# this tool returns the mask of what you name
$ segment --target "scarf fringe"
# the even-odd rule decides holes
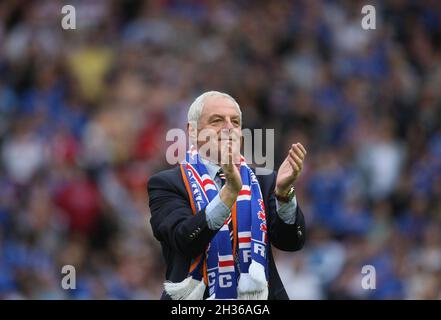
[[[249,267],[249,273],[241,273],[238,285],[238,300],[266,300],[268,297],[268,285],[266,279],[265,270],[264,266],[259,263],[255,261],[252,261]]]
[[[239,293],[238,296],[238,300],[267,300],[268,298],[268,287],[265,287],[264,289],[260,291],[248,292]]]
[[[178,283],[174,283],[169,281],[164,282],[164,287],[166,292],[171,298],[173,300],[202,300],[205,292],[206,286],[204,281],[195,280],[191,276]]]

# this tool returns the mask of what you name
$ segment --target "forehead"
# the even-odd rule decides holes
[[[201,116],[208,117],[213,114],[218,114],[228,116],[240,116],[238,109],[232,100],[226,97],[220,96],[210,96],[205,98],[203,111]]]

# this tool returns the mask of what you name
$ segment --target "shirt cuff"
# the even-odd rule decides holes
[[[208,227],[212,230],[217,230],[221,228],[225,222],[225,221],[231,212],[230,210],[221,199],[219,193],[206,207],[205,211]]]
[[[285,202],[280,203],[276,198],[276,209],[279,216],[286,224],[294,224],[296,220],[296,215],[297,203],[296,196],[294,196],[291,201],[284,203]]]

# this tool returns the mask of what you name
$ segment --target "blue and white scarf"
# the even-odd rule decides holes
[[[232,213],[207,247],[205,253],[193,260],[187,278],[178,283],[165,282],[165,290],[173,300],[185,299],[194,300],[202,299],[207,285],[209,292],[209,299],[265,300],[268,296],[268,245],[265,206],[258,181],[254,173],[247,164],[243,156],[241,156],[240,167],[240,173],[242,181],[242,188],[232,209]],[[201,214],[202,210],[217,196],[218,191],[199,155],[193,146],[187,153],[186,160],[180,165],[183,177],[191,203],[193,214]],[[234,233],[233,242],[231,241],[228,223],[233,218]],[[239,246],[237,260],[234,259],[234,254],[237,245]]]

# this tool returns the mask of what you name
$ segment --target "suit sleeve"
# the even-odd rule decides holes
[[[211,230],[208,226],[204,209],[203,211],[193,215],[188,198],[177,190],[166,178],[159,175],[153,175],[148,182],[149,204],[151,213],[151,217],[150,221],[154,236],[163,243],[189,257],[194,258],[203,253],[209,243],[217,232],[217,230]]]
[[[294,224],[287,224],[280,218],[277,212],[275,194],[274,195],[276,176],[273,172],[272,184],[269,190],[268,207],[268,236],[271,243],[274,246],[278,249],[284,251],[297,251],[301,249],[305,242],[305,220],[299,204],[297,203],[295,215],[296,219]]]

